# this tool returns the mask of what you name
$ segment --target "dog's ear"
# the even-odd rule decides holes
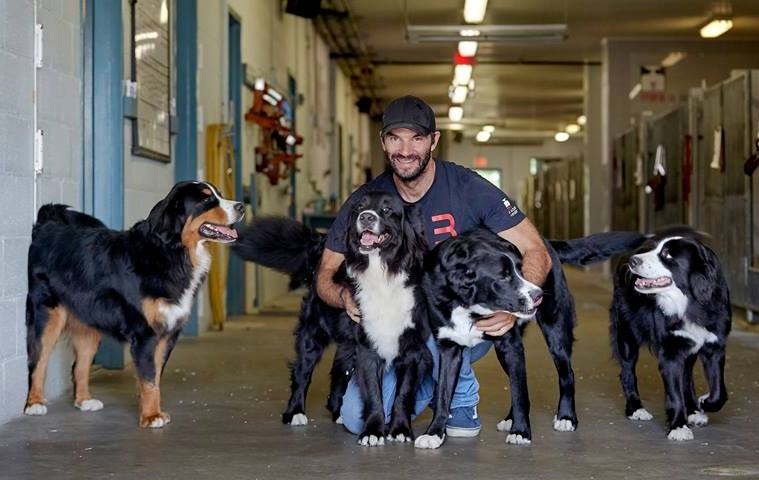
[[[448,286],[466,305],[473,305],[476,293],[476,285],[477,273],[472,267],[470,261],[471,256],[468,247],[465,243],[457,242],[453,242],[453,244],[441,255],[442,265]]]
[[[175,185],[166,197],[159,202],[152,208],[150,213],[147,218],[147,222],[151,232],[165,243],[171,243],[176,242],[178,238],[181,238],[181,232],[187,217],[185,206],[181,193],[182,188],[187,182],[182,182]]]
[[[716,255],[712,250],[698,242],[694,241],[695,246],[697,250],[699,262],[691,262],[691,271],[689,280],[692,293],[694,297],[699,303],[706,304],[711,302],[714,291],[720,279],[720,266],[719,261]]]
[[[402,225],[405,241],[408,242],[407,251],[413,252],[415,263],[421,266],[423,257],[428,248],[424,228],[424,223],[422,218],[421,209],[415,205],[405,205],[403,215],[403,225]]]

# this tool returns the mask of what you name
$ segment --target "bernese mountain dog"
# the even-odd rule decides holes
[[[404,442],[413,440],[411,422],[417,389],[424,376],[432,369],[432,356],[425,343],[430,333],[425,299],[422,284],[424,255],[427,249],[421,217],[416,206],[404,204],[398,196],[385,192],[366,192],[354,207],[350,216],[345,263],[347,275],[361,315],[356,342],[356,378],[364,405],[364,427],[359,436],[359,444],[365,446],[383,445],[386,437],[391,441]],[[397,385],[389,426],[386,426],[381,383],[384,370],[395,368]]]
[[[654,417],[643,407],[638,390],[635,370],[640,346],[647,344],[658,361],[664,387],[669,439],[679,441],[694,439],[690,426],[702,426],[708,423],[706,412],[715,412],[721,409],[728,397],[724,379],[726,341],[731,328],[731,308],[729,290],[717,255],[704,244],[700,234],[684,227],[658,234],[620,265],[615,274],[610,330],[612,350],[621,367],[620,378],[626,401],[625,415],[632,420],[648,421]],[[702,361],[710,392],[697,399],[693,379],[693,369],[698,357]]]
[[[429,333],[421,287],[421,272],[426,245],[422,231],[421,219],[415,207],[403,205],[398,197],[382,192],[368,192],[352,211],[348,236],[346,260],[334,279],[337,283],[352,289],[362,313],[361,327],[353,321],[341,310],[326,305],[316,294],[315,279],[324,246],[325,237],[292,220],[276,217],[260,217],[242,230],[233,251],[244,259],[291,275],[293,285],[304,284],[309,287],[304,299],[295,333],[296,359],[291,365],[291,395],[282,418],[283,423],[298,426],[306,425],[305,402],[313,371],[328,345],[333,341],[338,345],[331,371],[331,384],[327,404],[333,420],[339,423],[343,396],[357,365],[364,365],[359,377],[367,409],[367,434],[359,437],[362,444],[373,445],[384,443],[385,426],[378,383],[378,370],[394,364],[400,376],[398,394],[388,436],[394,440],[410,441],[413,437],[410,425],[410,416],[413,410],[413,394],[424,373],[431,369],[432,359],[424,343]]]
[[[102,402],[92,397],[89,390],[89,370],[103,333],[129,345],[139,383],[139,426],[159,429],[169,422],[170,416],[160,409],[160,378],[166,362],[190,313],[194,298],[210,267],[211,258],[206,242],[233,243],[237,235],[231,225],[243,219],[245,209],[242,203],[224,199],[211,183],[188,181],[176,184],[165,198],[155,205],[147,218],[125,231],[110,230],[92,216],[70,210],[66,205],[49,204],[40,208],[33,230],[28,256],[28,289],[26,313],[29,391],[24,411],[28,415],[45,415],[47,411],[43,388],[49,357],[61,333],[68,331],[75,351],[73,372],[75,407],[83,411],[94,411],[104,408]]]
[[[560,397],[557,412],[553,420],[553,428],[558,431],[574,431],[577,426],[574,379],[571,361],[574,328],[576,321],[574,303],[561,264],[587,265],[636,248],[644,241],[644,236],[634,232],[608,232],[579,239],[545,242],[553,264],[542,288],[526,280],[522,274],[522,256],[515,246],[491,231],[478,229],[450,238],[436,246],[426,258],[423,286],[428,304],[429,321],[440,352],[439,377],[436,386],[433,419],[425,434],[415,439],[416,448],[439,448],[444,442],[450,403],[459,377],[464,347],[472,347],[485,340],[492,341],[500,364],[510,379],[511,393],[511,408],[507,416],[497,424],[497,430],[507,432],[506,444],[522,445],[531,444],[530,411],[522,337],[528,320],[534,318],[541,329],[558,372]],[[518,325],[502,336],[493,338],[474,327],[474,321],[498,311],[509,312],[518,318]]]

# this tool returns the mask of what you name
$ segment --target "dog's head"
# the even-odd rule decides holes
[[[154,206],[146,221],[150,232],[167,244],[180,242],[192,251],[198,243],[205,241],[228,243],[236,241],[237,233],[231,226],[244,218],[245,207],[242,203],[224,199],[215,187],[207,182],[186,181],[177,183],[163,200]]]
[[[397,195],[382,191],[370,191],[361,196],[355,204],[351,212],[347,239],[349,251],[364,257],[378,255],[389,266],[391,271],[397,271],[408,268],[407,262],[413,262],[420,265],[426,248],[421,217],[418,208],[412,205],[405,205]]]
[[[657,295],[666,295],[677,294],[681,297],[689,297],[703,304],[710,302],[713,294],[721,278],[721,269],[716,254],[694,237],[670,236],[658,240],[653,246],[646,247],[629,258],[628,267],[635,276],[634,288],[638,293]]]
[[[447,239],[440,246],[438,265],[448,287],[466,307],[478,307],[483,314],[499,311],[506,311],[520,318],[531,318],[542,301],[542,289],[525,279],[522,274],[522,258],[520,252],[514,245],[491,232],[483,230]]]

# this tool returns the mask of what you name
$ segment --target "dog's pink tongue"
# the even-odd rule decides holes
[[[364,233],[363,231],[360,241],[362,246],[372,246],[378,241],[379,237],[379,236],[371,232],[367,231],[365,231]]]
[[[236,239],[238,236],[237,232],[235,229],[226,227],[224,226],[217,225],[215,226],[216,230],[225,235]]]

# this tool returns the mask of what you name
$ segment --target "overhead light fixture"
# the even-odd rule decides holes
[[[571,135],[577,134],[581,129],[581,127],[577,124],[568,124],[565,128],[565,132]]]
[[[484,131],[492,134],[495,130],[495,126],[491,125],[486,125],[482,127],[483,132]]]
[[[629,99],[632,100],[636,98],[642,89],[642,85],[641,83],[637,83],[631,90],[628,95]]]
[[[459,34],[463,37],[476,37],[480,35],[480,31],[475,29],[464,29],[459,32]]]
[[[714,18],[700,29],[700,36],[703,38],[716,38],[722,35],[728,31],[733,27],[733,21],[729,18]]]
[[[582,126],[586,125],[587,119],[586,114],[585,116],[584,114],[577,117],[577,124],[581,126]]]
[[[458,85],[452,88],[451,99],[452,103],[459,104],[463,103],[466,99],[468,94],[468,90],[466,86]]]
[[[464,8],[464,20],[468,23],[480,23],[483,21],[485,14],[488,0],[466,0]]]
[[[556,42],[566,40],[568,33],[568,24],[517,24],[515,25],[478,25],[476,30],[467,25],[406,25],[406,36],[410,43],[443,42],[449,43],[464,40],[471,40],[476,37],[478,41],[492,43],[537,43]],[[475,31],[479,34],[475,36],[469,36]]]
[[[476,140],[479,142],[488,142],[491,137],[491,133],[483,130],[480,130],[476,135]]]
[[[449,130],[456,131],[460,131],[464,129],[464,126],[460,123],[450,123],[447,125],[447,129]]]
[[[458,52],[460,56],[467,57],[475,57],[478,47],[478,41],[459,41],[458,46]]]
[[[457,85],[467,85],[471,79],[473,69],[472,65],[456,65],[454,69],[454,83]]]
[[[556,132],[554,136],[555,141],[560,142],[566,142],[570,137],[569,133],[562,131],[558,132]]]
[[[660,62],[663,67],[669,68],[673,66],[679,62],[688,55],[684,52],[671,52]]]
[[[458,122],[462,120],[463,116],[463,107],[459,106],[453,106],[449,107],[448,115],[449,119],[453,122]]]

